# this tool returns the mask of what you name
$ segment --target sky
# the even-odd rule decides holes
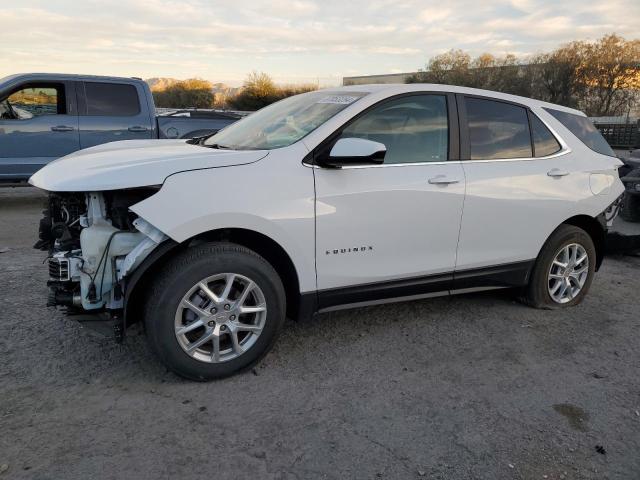
[[[466,50],[473,55],[486,52],[497,55],[512,53],[523,56],[552,49],[563,43],[577,39],[592,40],[612,31],[629,39],[639,37],[640,0],[355,0],[240,0],[226,1],[184,0],[0,0],[0,76],[24,72],[53,72],[148,77],[200,78],[239,86],[250,71],[264,71],[280,83],[316,82],[327,86],[340,84],[343,76],[408,72],[424,67],[429,57],[453,48]]]

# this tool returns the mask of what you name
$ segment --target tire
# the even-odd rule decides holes
[[[531,274],[530,280],[522,300],[531,307],[542,309],[555,309],[569,307],[579,304],[588,292],[595,272],[596,258],[596,250],[592,239],[587,232],[576,226],[563,224],[554,231],[544,245],[539,254]],[[586,253],[588,264],[587,268],[581,262],[575,272],[582,269],[586,275],[576,274],[580,281],[585,280],[580,289],[572,297],[570,293],[577,289],[578,278],[567,278],[571,286],[571,290],[566,294],[567,298],[563,298],[561,302],[552,296],[550,289],[558,288],[555,295],[558,296],[563,286],[556,287],[556,283],[565,281],[561,278],[550,278],[551,273],[557,274],[561,267],[552,262],[568,247],[570,252],[577,251]],[[569,246],[578,245],[580,249]]]
[[[248,368],[258,362],[272,347],[284,323],[286,308],[286,298],[282,281],[272,266],[263,258],[247,248],[231,243],[208,243],[191,248],[179,254],[165,265],[151,285],[145,304],[145,327],[151,348],[163,363],[174,373],[191,380],[204,381],[225,377]],[[200,345],[196,345],[207,336],[211,337]]]

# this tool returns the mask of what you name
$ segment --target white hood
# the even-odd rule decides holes
[[[108,143],[82,150],[53,161],[33,175],[29,180],[30,185],[49,191],[101,191],[131,188],[162,184],[167,177],[178,172],[253,163],[265,157],[269,152],[262,150],[248,151],[220,150],[189,144],[184,140],[131,140]]]

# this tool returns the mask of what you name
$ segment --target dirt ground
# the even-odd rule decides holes
[[[537,311],[516,303],[508,292],[458,296],[325,314],[305,323],[288,322],[274,350],[252,371],[210,384],[189,383],[166,371],[151,354],[142,335],[130,336],[122,346],[99,336],[45,307],[47,271],[42,264],[45,254],[30,248],[35,241],[41,197],[34,189],[0,189],[0,479],[344,479],[348,478],[513,479],[639,479],[640,470],[640,258],[619,256],[606,259],[583,305],[564,311]]]

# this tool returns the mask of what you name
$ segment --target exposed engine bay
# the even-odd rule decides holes
[[[114,312],[123,308],[126,278],[149,254],[159,244],[168,237],[128,209],[132,206],[157,192],[157,187],[140,188],[102,192],[90,192],[50,193],[39,229],[39,240],[34,247],[49,252],[49,289],[48,306],[66,306],[70,312]]]

